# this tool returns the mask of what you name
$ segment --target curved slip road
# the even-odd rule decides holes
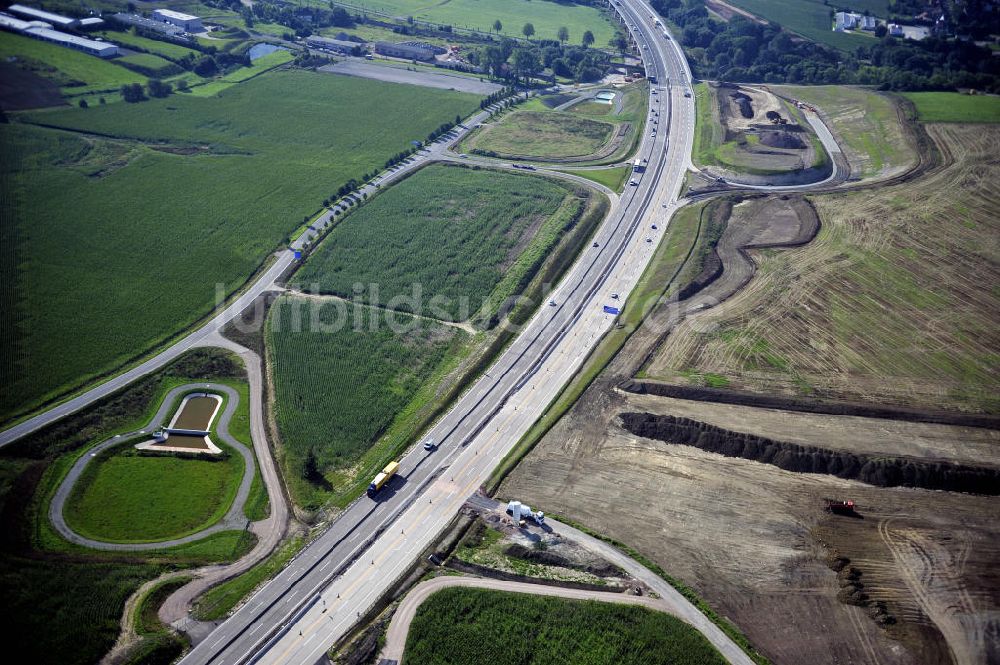
[[[395,611],[387,632],[386,642],[380,657],[380,665],[386,665],[401,662],[409,629],[417,610],[433,594],[444,589],[456,587],[475,588],[565,598],[575,600],[594,600],[602,602],[643,606],[658,611],[666,612],[681,618],[666,601],[646,596],[637,596],[624,593],[594,591],[537,584],[470,577],[442,576],[422,582],[410,591]]]
[[[193,571],[196,578],[170,595],[157,612],[162,622],[186,629],[199,635],[206,631],[189,630],[195,625],[188,617],[193,601],[208,589],[246,571],[267,557],[279,543],[284,535],[289,521],[289,510],[275,462],[268,444],[263,405],[263,373],[261,359],[255,352],[225,338],[219,333],[205,339],[202,346],[224,348],[235,352],[243,359],[249,382],[251,436],[263,482],[267,490],[270,506],[270,512],[267,518],[251,524],[250,529],[258,538],[256,546],[242,558],[230,564],[209,566]]]
[[[59,486],[49,508],[49,518],[56,530],[66,539],[77,544],[98,550],[135,551],[162,549],[192,542],[222,531],[243,529],[247,523],[243,510],[255,473],[256,467],[253,452],[229,433],[228,425],[239,403],[239,393],[231,387],[223,384],[206,382],[187,384],[174,388],[167,393],[155,415],[143,429],[115,436],[90,449],[78,458]],[[221,520],[195,533],[183,537],[159,541],[135,543],[118,543],[95,540],[76,533],[65,521],[65,505],[76,483],[90,462],[106,450],[167,423],[172,410],[177,408],[175,401],[186,393],[199,392],[223,393],[228,399],[215,425],[214,433],[244,458],[244,470],[242,480],[230,508]]]

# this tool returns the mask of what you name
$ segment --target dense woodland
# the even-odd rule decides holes
[[[853,53],[845,53],[795,36],[774,23],[762,24],[740,17],[724,22],[710,18],[703,0],[652,0],[653,8],[680,29],[679,35],[698,78],[744,82],[778,82],[812,84],[867,84],[895,90],[920,90],[970,88],[991,92],[1000,92],[1000,59],[993,57],[989,49],[977,46],[970,40],[947,37],[931,37],[922,41],[905,40],[888,36],[872,40],[872,47],[861,46]],[[970,19],[963,13],[963,22]]]

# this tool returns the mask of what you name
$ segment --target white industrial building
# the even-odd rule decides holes
[[[92,40],[54,30],[50,24],[39,20],[30,21],[23,21],[7,14],[0,13],[0,28],[21,34],[28,37],[50,42],[103,58],[113,57],[119,54],[119,49],[117,45],[109,42]]]
[[[180,27],[185,31],[189,33],[196,33],[204,31],[201,17],[186,14],[167,9],[157,9],[153,11],[153,18],[159,21]]]
[[[76,28],[79,24],[79,20],[75,18],[71,18],[34,8],[18,4],[14,4],[6,8],[8,12],[25,18],[30,21],[42,21],[53,27],[62,28]]]
[[[52,29],[35,27],[23,32],[28,36],[47,41],[78,50],[103,58],[113,57],[119,54],[119,47],[112,43],[93,40],[57,31]]]

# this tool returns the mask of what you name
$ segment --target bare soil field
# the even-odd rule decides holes
[[[500,496],[517,496],[544,510],[567,515],[642,552],[703,595],[710,605],[741,628],[759,650],[777,663],[827,662],[904,663],[990,662],[998,633],[1000,539],[995,498],[903,488],[883,489],[830,476],[786,471],[768,465],[630,435],[620,427],[618,413],[639,408],[661,413],[681,413],[676,400],[614,392],[610,379],[602,377],[500,486]],[[953,448],[963,444],[964,429],[947,426],[873,422],[870,429],[886,432],[878,440],[863,436],[864,422],[826,440],[816,432],[816,422],[832,417],[785,413],[779,417],[791,438],[858,452],[900,452],[915,432],[927,440],[950,440]],[[753,417],[755,430],[774,436],[767,420],[758,424],[751,408],[730,415],[717,405],[685,405],[700,417],[733,428]],[[830,515],[822,509],[826,498],[854,498],[864,520]],[[988,442],[995,434],[979,434],[981,455],[965,452],[972,461],[996,460]]]
[[[539,510],[565,515],[638,550],[698,592],[719,613],[740,627],[756,648],[776,663],[1000,663],[1000,512],[996,497],[907,487],[881,487],[827,473],[805,473],[666,440],[636,436],[624,429],[622,414],[633,412],[685,417],[728,430],[880,460],[896,456],[947,467],[951,462],[993,470],[1000,468],[1000,431],[995,429],[787,411],[628,393],[618,387],[642,370],[662,380],[765,395],[812,395],[880,405],[997,413],[997,209],[995,155],[1000,132],[981,127],[929,126],[943,163],[907,184],[799,199],[772,197],[714,201],[705,207],[701,226],[716,237],[721,276],[675,301],[660,304],[577,401],[503,481],[496,494],[526,501]],[[712,254],[697,250],[681,274],[695,283],[712,267]],[[826,499],[854,499],[858,516],[835,515],[824,510]],[[810,242],[809,210],[815,208],[822,227]]]
[[[647,376],[675,383],[703,383],[706,376],[729,388],[773,395],[802,395],[923,408],[995,413],[1000,406],[1000,332],[995,315],[1000,309],[1000,294],[994,286],[1000,282],[1000,196],[995,185],[1000,172],[995,156],[1000,148],[1000,130],[987,126],[933,125],[927,129],[945,158],[944,166],[916,180],[879,189],[810,197],[823,225],[816,239],[800,249],[751,251],[757,274],[738,295],[681,323],[645,369]]]

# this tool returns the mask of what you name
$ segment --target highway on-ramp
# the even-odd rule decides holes
[[[683,96],[691,77],[675,43],[665,40],[645,5],[629,0],[619,5],[662,92],[651,97],[649,110],[660,113],[657,133],[648,128],[636,158],[648,160],[636,186],[629,186],[594,236],[597,247],[585,250],[551,296],[553,304],[543,305],[501,357],[427,434],[440,444],[432,453],[416,445],[400,462],[400,472],[375,498],[361,497],[253,597],[187,655],[184,664],[289,663],[312,665],[389,589],[442,530],[579,368],[588,353],[616,319],[604,306],[621,306],[648,263],[673,211],[689,163],[694,124],[693,98]]]

